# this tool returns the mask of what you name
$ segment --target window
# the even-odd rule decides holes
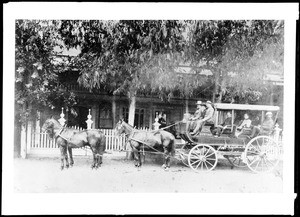
[[[124,121],[128,123],[129,111],[130,110],[126,107],[123,107],[122,112],[122,117],[124,120]]]
[[[138,128],[140,128],[144,126],[144,109],[136,109],[135,114],[134,126]]]
[[[104,128],[109,129],[113,127],[112,124],[112,109],[110,104],[108,103],[102,103],[99,107],[99,126],[100,128]]]
[[[135,111],[135,115],[134,126],[138,128],[144,127],[144,109],[136,109]],[[123,107],[122,110],[122,115],[125,122],[128,122],[129,114],[129,109],[127,107]]]

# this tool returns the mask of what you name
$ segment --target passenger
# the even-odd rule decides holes
[[[244,131],[246,129],[252,129],[250,128],[251,126],[251,122],[253,122],[249,119],[249,115],[246,113],[244,115],[244,119],[240,125],[236,128],[234,128],[233,136],[234,134],[236,138],[237,137],[241,135],[241,134],[245,134]]]
[[[219,137],[220,136],[222,131],[224,132],[226,130],[230,130],[230,134],[231,133],[232,117],[232,116],[231,112],[227,112],[226,115],[227,118],[226,118],[222,124],[215,127],[214,128],[212,131],[212,133],[215,137]],[[234,127],[236,127],[235,125]]]
[[[253,127],[251,135],[248,137],[253,138],[259,134],[269,134],[272,130],[274,126],[274,122],[272,118],[272,114],[271,112],[267,112],[266,115],[266,117],[261,126],[260,125],[256,126]]]
[[[197,122],[199,122],[204,116],[205,112],[205,108],[206,108],[202,102],[203,101],[197,101],[196,106],[197,104],[197,109],[192,117],[187,121],[187,124],[186,129],[188,133],[191,128],[193,129],[195,127],[193,126],[197,124]]]
[[[159,124],[159,129],[163,128],[167,126],[166,123],[165,115],[164,117],[161,111],[158,116],[158,122],[160,125]]]
[[[207,101],[205,104],[205,105],[207,108],[205,111],[205,113],[204,118],[199,120],[198,122],[197,120],[196,126],[192,133],[191,134],[191,135],[195,135],[199,132],[201,132],[202,128],[205,123],[214,124],[214,116],[215,110],[212,105],[212,103],[211,101]]]

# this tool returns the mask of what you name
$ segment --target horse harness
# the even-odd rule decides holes
[[[131,141],[132,140],[137,142],[143,144],[142,148],[144,149],[142,150],[144,157],[145,155],[145,149],[143,148],[145,148],[144,144],[145,145],[150,148],[157,152],[162,152],[158,150],[153,147],[149,144],[143,141],[133,138],[134,134],[138,131],[133,131],[133,132],[128,139],[128,141]]]
[[[70,138],[68,139],[65,137],[61,135],[61,134],[65,128],[66,125],[62,126],[62,127],[59,132],[57,136],[56,135],[56,139],[57,137],[61,137],[63,139],[67,141],[67,146],[68,148],[68,144],[71,143],[70,140]],[[80,147],[78,146],[77,145],[73,143],[75,146]]]

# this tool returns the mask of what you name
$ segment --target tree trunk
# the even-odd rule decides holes
[[[219,86],[220,74],[220,70],[217,69],[215,72],[215,82],[213,94],[212,98],[212,102],[215,103],[217,99],[217,95],[219,94]]]
[[[128,123],[133,126],[134,126],[135,111],[136,107],[136,91],[132,91],[130,92],[129,93],[129,112]],[[133,159],[133,154],[132,150],[128,150],[128,152],[126,154],[126,159],[131,160]]]
[[[188,102],[189,102],[188,97],[186,97],[185,102],[185,113],[189,113],[189,109]]]
[[[136,105],[136,97],[134,93],[133,96],[132,94],[129,100],[130,101],[129,108],[129,112],[128,123],[133,126],[134,126],[135,111]]]

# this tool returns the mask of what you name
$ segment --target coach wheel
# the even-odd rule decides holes
[[[247,165],[252,171],[256,173],[269,172],[271,171],[278,165],[279,161],[279,147],[277,142],[271,138],[267,136],[258,136],[249,141],[245,149],[245,154],[244,154]]]
[[[183,164],[188,167],[189,167],[188,160],[188,156],[190,149],[190,144],[187,143],[184,145],[178,150],[177,151],[179,158],[179,159],[182,163]]]
[[[217,153],[215,149],[209,145],[202,144],[198,144],[191,149],[188,156],[188,161],[190,168],[197,172],[202,171],[210,171],[214,169],[216,167],[217,163]]]

